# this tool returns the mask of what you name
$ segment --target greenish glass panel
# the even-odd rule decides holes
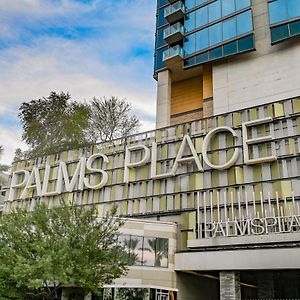
[[[218,59],[219,58],[223,56],[223,54],[222,47],[218,47],[209,51],[209,56],[210,60]]]
[[[208,53],[209,52],[204,52],[206,53],[203,53],[199,55],[196,56],[196,62],[197,64],[202,63],[203,63],[209,60]]]
[[[245,51],[252,50],[254,47],[254,40],[253,35],[248,35],[250,36],[247,36],[238,40],[238,48],[239,52],[243,52]]]
[[[271,29],[271,38],[272,42],[276,42],[287,38],[289,35],[288,24],[283,25],[272,28]]]
[[[300,34],[300,21],[298,21],[290,23],[290,33],[291,35],[295,35]]]
[[[228,56],[231,55],[236,54],[238,50],[237,47],[237,41],[235,41],[230,43],[229,43],[223,46],[223,50],[224,56]]]

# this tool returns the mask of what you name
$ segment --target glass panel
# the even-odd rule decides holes
[[[272,28],[271,31],[271,38],[272,42],[274,42],[287,38],[289,35],[288,24]]]
[[[223,50],[224,56],[227,56],[232,55],[236,53],[237,53],[237,41],[236,41],[229,43],[223,46]]]
[[[191,54],[195,52],[195,34],[190,34],[192,35],[188,35],[185,39],[184,46],[184,50],[186,54],[187,55]]]
[[[209,22],[211,22],[221,18],[221,5],[220,0],[217,0],[219,1],[214,2],[208,6],[209,8]]]
[[[167,21],[164,17],[164,8],[163,8],[159,10],[158,13],[158,23],[157,27],[163,26],[163,25],[167,24]]]
[[[222,17],[226,16],[235,12],[235,0],[225,0],[225,1],[223,0],[222,3]]]
[[[162,238],[157,238],[156,240],[155,259],[155,266],[158,267],[168,267],[168,239]]]
[[[191,9],[191,8],[195,7],[195,0],[186,0],[185,3],[185,5],[187,9]]]
[[[145,236],[144,240],[143,255],[143,265],[148,266],[155,266],[155,238],[146,238]]]
[[[149,299],[149,289],[137,288],[117,288],[116,291],[116,295],[115,300],[144,300]]]
[[[184,24],[187,31],[191,31],[191,30],[195,29],[195,22],[196,12],[192,12],[192,13],[187,14],[185,19],[185,23]]]
[[[158,0],[158,7],[160,7],[170,2],[167,0]]]
[[[298,21],[296,22],[290,23],[290,33],[291,35],[295,35],[300,33],[300,21]]]
[[[130,244],[130,235],[119,235],[118,238],[118,243],[123,246],[124,246],[128,256],[129,258],[129,252],[130,254],[129,247],[128,245]]]
[[[196,60],[197,63],[203,63],[209,60],[208,53],[208,51],[199,55],[197,55]]]
[[[300,16],[300,1],[298,0],[288,0],[288,18],[295,18]]]
[[[114,298],[114,289],[112,288],[104,288],[104,295],[103,300],[113,300]]]
[[[163,61],[163,52],[168,48],[166,47],[158,50],[157,49],[156,56],[156,69],[160,69],[164,67],[165,67],[165,65]]]
[[[239,40],[238,41],[238,46],[239,52],[247,51],[253,49],[254,47],[254,40],[253,35],[249,35],[251,36],[248,36]]]
[[[165,28],[166,28],[168,27],[164,27],[159,29],[158,29],[157,33],[156,42],[156,47],[158,48],[166,45],[166,43],[163,37],[163,32]]]
[[[222,49],[222,47],[218,47],[218,48],[213,49],[209,51],[209,56],[210,60],[213,60],[219,58],[223,56]]]
[[[240,35],[249,32],[253,30],[252,19],[252,15],[251,10],[249,10],[241,14],[237,15],[237,34]]]
[[[206,28],[202,30],[201,30],[196,33],[196,51],[199,51],[204,49],[208,47],[208,29]]]
[[[195,61],[195,57],[191,57],[191,58],[185,60],[184,65],[188,67],[189,66],[191,66],[195,64],[196,62]]]
[[[240,10],[251,5],[250,0],[236,0],[236,11]]]
[[[135,262],[134,265],[142,265],[143,255],[143,251],[142,253],[143,247],[143,237],[137,236],[131,236],[130,242],[128,245],[130,252],[133,256],[135,258]]]
[[[210,27],[209,28],[209,45],[211,46],[220,43],[222,40],[222,23],[218,23]]]
[[[206,6],[202,8],[197,10],[196,13],[196,27],[200,27],[207,24],[208,22],[208,6]]]
[[[269,3],[269,12],[270,24],[272,24],[283,21],[284,20],[287,18],[287,12],[285,0],[279,0]]]
[[[225,41],[232,38],[236,36],[237,34],[236,18],[232,18],[228,20],[223,22],[223,40]]]
[[[196,0],[196,5],[199,5],[204,3],[208,1],[209,0]]]

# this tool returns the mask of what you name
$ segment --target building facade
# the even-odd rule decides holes
[[[300,299],[300,70],[300,25],[300,4],[298,0],[188,0],[184,1],[158,0],[154,76],[157,81],[157,129],[110,142],[62,152],[13,164],[9,190],[4,208],[7,212],[16,207],[33,208],[36,202],[43,201],[50,208],[59,205],[60,197],[81,205],[97,205],[100,217],[116,204],[120,216],[128,219],[118,240],[139,257],[137,264],[131,268],[127,276],[104,288],[101,299],[200,300]],[[62,298],[70,299],[67,289]]]

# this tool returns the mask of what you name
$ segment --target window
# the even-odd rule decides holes
[[[184,67],[187,68],[195,65],[202,64],[206,62],[233,55],[244,52],[248,52],[249,51],[254,50],[254,36],[255,35],[251,34],[233,41],[214,48],[197,55],[189,58],[184,61]]]
[[[247,11],[241,14],[237,15],[237,34],[240,35],[248,32],[253,30],[252,18],[252,14],[250,10]]]
[[[220,0],[213,2],[212,4],[208,5],[208,18],[209,22],[212,22],[216,20],[221,18],[221,4]]]
[[[236,36],[237,34],[236,20],[235,18],[231,18],[223,23],[223,41],[228,40]]]
[[[271,29],[271,37],[272,43],[280,42],[289,38],[296,35],[300,35],[300,24],[298,19],[300,18],[300,4],[299,0],[274,0],[269,2],[269,18]]]
[[[185,28],[187,31],[191,31],[203,26],[209,25],[209,23],[221,20],[231,14],[237,13],[241,10],[246,8],[250,6],[250,0],[218,0],[201,7],[187,14],[185,20]]]
[[[282,22],[287,21],[290,19],[292,19],[300,17],[300,5],[299,0],[275,0],[269,2],[269,17],[270,23],[271,25]]]
[[[146,237],[130,235],[120,235],[117,242],[124,246],[127,251],[128,256],[134,256],[136,259],[135,265],[138,266],[160,267],[164,267],[164,268],[168,267],[168,239],[164,238],[158,238]]]
[[[214,25],[209,27],[209,46],[212,46],[221,42],[222,40],[222,23],[218,23]]]
[[[222,16],[226,16],[235,12],[235,0],[229,0],[225,1],[222,1]]]
[[[252,15],[251,10],[248,10],[231,18],[207,27],[192,34],[186,36],[184,43],[184,49],[186,56],[192,55],[193,53],[198,52],[204,50],[209,47],[212,47],[219,44],[246,34],[252,32],[253,28],[252,19]]]

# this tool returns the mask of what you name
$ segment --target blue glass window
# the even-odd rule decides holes
[[[288,10],[287,8],[288,17],[289,19],[294,18],[296,18],[300,16],[300,1],[298,0],[289,0],[288,3]]]
[[[196,51],[195,44],[195,34],[192,34],[188,36],[185,39],[184,48],[184,52],[185,50],[186,55],[189,55],[195,52]]]
[[[250,0],[236,0],[236,11],[238,11],[245,8],[250,6],[251,4]]]
[[[237,15],[237,34],[239,35],[244,34],[248,32],[253,30],[252,17],[251,9],[241,14]]]
[[[208,6],[206,6],[200,9],[196,10],[196,28],[203,26],[208,23]]]
[[[157,33],[156,42],[156,48],[158,48],[166,45],[166,43],[163,36],[164,29],[167,27],[163,27],[163,28],[158,29]]]
[[[163,48],[156,51],[155,64],[155,71],[164,67],[165,67],[165,65],[163,61],[163,52],[168,48],[166,47]]]
[[[270,22],[271,24],[283,21],[287,18],[287,12],[286,7],[285,0],[278,0],[280,1],[276,1],[269,3],[269,12]]]
[[[221,4],[220,0],[214,2],[209,5],[208,6],[208,11],[209,15],[208,19],[210,23],[211,22],[217,20],[221,18]]]
[[[185,18],[185,27],[186,31],[190,31],[195,29],[195,21],[196,13],[194,10],[194,12],[187,14]]]
[[[204,50],[209,47],[211,47],[221,43],[253,31],[252,19],[252,15],[251,10],[246,11],[223,21],[207,27],[194,33],[187,36],[184,44],[184,48],[186,55],[190,55],[196,52]]]
[[[207,25],[211,22],[213,22],[223,18],[229,15],[237,12],[240,10],[250,6],[250,0],[219,0],[208,4],[186,15],[185,25],[186,31],[191,31],[197,28]]]
[[[281,22],[287,21],[290,19],[292,19],[300,17],[300,4],[299,0],[275,0],[271,2],[269,2],[269,14],[270,24],[275,24]]]
[[[222,15],[223,17],[226,16],[235,12],[235,0],[228,0],[224,1],[224,0],[222,2]]]
[[[196,51],[200,51],[206,48],[208,48],[209,45],[208,30],[206,27],[205,29],[201,30],[196,33]]]
[[[221,42],[222,42],[222,23],[218,23],[214,25],[209,27],[209,46],[212,46]]]
[[[237,34],[236,18],[232,18],[225,21],[223,23],[223,40],[225,41],[229,39],[234,38]]]
[[[167,24],[167,20],[164,17],[164,8],[160,9],[158,11],[158,22],[157,27],[159,27]]]

